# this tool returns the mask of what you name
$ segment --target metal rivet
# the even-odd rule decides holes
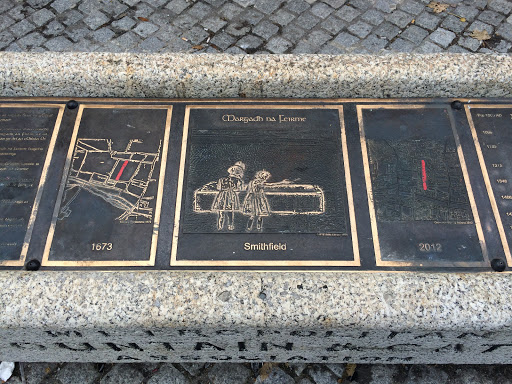
[[[35,259],[33,259],[28,262],[27,262],[26,266],[26,270],[31,271],[37,271],[41,267],[41,263],[37,260]]]
[[[66,105],[67,105],[67,108],[73,110],[71,109],[76,109],[78,106],[79,105],[77,101],[73,100],[69,100],[71,101],[68,101]]]
[[[506,268],[506,264],[504,260],[499,258],[496,258],[491,261],[491,266],[493,270],[497,272],[501,272],[505,270]]]

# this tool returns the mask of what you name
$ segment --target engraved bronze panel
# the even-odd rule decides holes
[[[0,266],[23,266],[26,257],[42,193],[60,125],[64,106],[55,104],[34,104],[30,105],[16,104],[0,104],[0,255]]]
[[[85,270],[327,271],[380,272],[486,272],[511,270],[512,212],[510,154],[512,150],[511,128],[512,104],[511,99],[467,100],[442,99],[380,100],[204,100],[58,99],[5,99],[0,102],[0,269]]]

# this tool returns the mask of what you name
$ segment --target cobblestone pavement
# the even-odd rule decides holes
[[[435,9],[428,6],[431,0],[25,0],[0,0],[0,50],[15,51],[48,51],[173,52],[283,53],[373,53],[381,51],[410,52],[512,52],[512,0],[439,0],[442,4]],[[474,31],[486,31],[488,36],[477,39],[471,37]]]
[[[411,384],[415,383],[436,384],[503,384],[512,383],[512,365],[493,366],[419,365],[359,365],[351,367],[343,364],[260,364],[127,364],[79,364],[75,363],[61,364],[37,363],[23,363],[22,375],[18,364],[13,376],[6,384],[75,384],[195,384],[336,384],[340,383],[365,384]]]

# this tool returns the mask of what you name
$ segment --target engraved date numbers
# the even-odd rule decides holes
[[[92,251],[111,251],[113,248],[113,243],[92,243],[91,246]]]
[[[419,243],[418,246],[419,251],[422,252],[434,252],[439,253],[443,251],[441,243]]]

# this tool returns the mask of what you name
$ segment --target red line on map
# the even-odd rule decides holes
[[[427,188],[427,182],[426,184],[427,179],[426,168],[425,161],[423,160],[421,160],[422,166],[422,176],[423,188],[426,192]]]
[[[127,160],[125,160],[118,174],[117,175],[115,180],[118,181],[120,178],[129,161]]]

